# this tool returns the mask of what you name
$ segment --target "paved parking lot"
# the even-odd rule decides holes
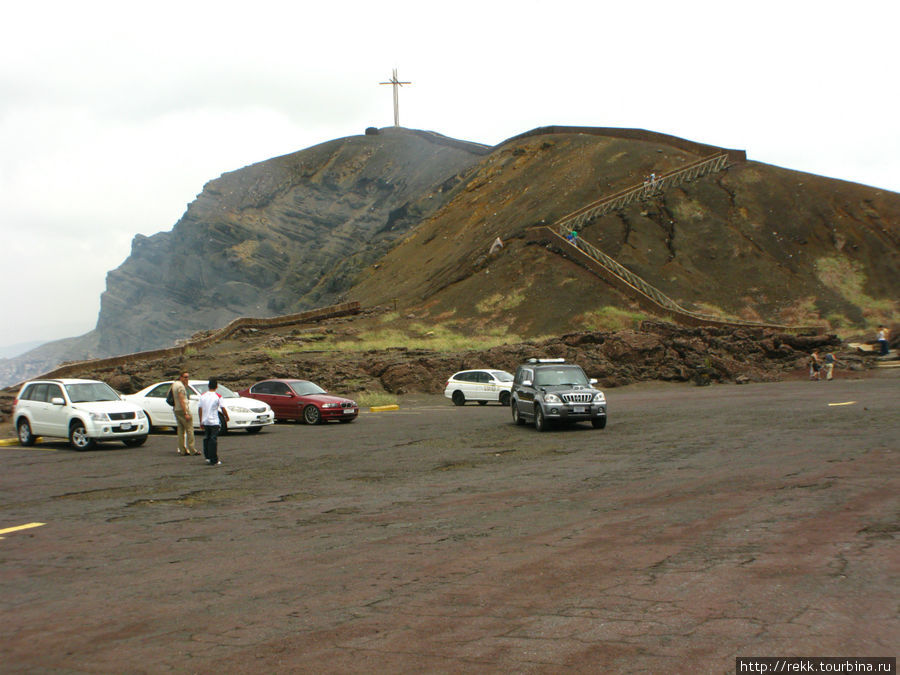
[[[587,425],[541,433],[511,424],[508,407],[454,406],[442,397],[406,397],[397,412],[363,414],[353,425],[277,425],[257,435],[234,434],[221,438],[222,467],[176,455],[173,435],[155,435],[141,449],[110,445],[79,454],[58,443],[0,448],[0,531],[41,522],[30,528],[0,532],[0,658],[3,672],[597,672],[601,671],[734,672],[734,657],[775,655],[896,656],[897,641],[898,408],[900,377],[706,387],[653,384],[608,391],[611,422],[602,432]]]

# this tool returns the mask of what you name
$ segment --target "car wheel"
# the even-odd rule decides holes
[[[465,405],[466,401],[465,396],[462,391],[457,390],[453,392],[452,396],[452,400],[455,405],[460,406]]]
[[[544,415],[542,407],[538,405],[535,408],[535,415],[534,419],[535,429],[538,431],[546,431],[548,426]]]
[[[123,443],[128,447],[137,447],[141,446],[145,443],[147,439],[147,435],[143,435],[145,436],[135,437],[136,438],[123,439]]]
[[[519,411],[517,402],[513,400],[510,402],[512,415],[513,420],[516,425],[524,425],[524,421],[521,417]]]
[[[76,421],[71,424],[69,435],[69,442],[72,447],[80,451],[87,450],[93,447],[96,443],[95,439],[89,437],[82,421]]]
[[[224,415],[220,412],[218,415],[220,427],[219,435],[226,435],[228,432],[227,420],[226,422]]]
[[[320,424],[322,421],[321,413],[317,407],[313,405],[309,405],[304,408],[303,415],[303,421],[307,424]]]
[[[32,435],[30,424],[26,418],[19,421],[17,427],[17,431],[20,445],[28,447],[34,445],[35,441],[35,437]]]
[[[593,428],[597,429],[601,429],[605,428],[607,419],[604,415],[604,417],[593,418],[592,421]]]
[[[510,401],[510,393],[505,391],[500,393],[499,400],[500,405],[505,407],[509,405]]]
[[[262,429],[262,427],[248,427],[246,430],[248,434],[254,434],[260,432]]]

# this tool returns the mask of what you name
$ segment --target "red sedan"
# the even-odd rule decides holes
[[[274,412],[276,420],[298,420],[308,424],[319,424],[331,420],[347,423],[356,420],[360,408],[354,400],[330,394],[314,383],[306,380],[284,379],[271,379],[259,382],[246,389],[240,391],[239,395],[263,401],[268,404]]]

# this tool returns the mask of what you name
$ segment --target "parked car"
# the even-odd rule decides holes
[[[222,398],[222,405],[228,412],[229,418],[227,424],[220,413],[220,423],[224,432],[244,429],[249,433],[257,433],[265,426],[273,424],[275,419],[272,409],[264,403],[256,400],[243,397],[219,383],[217,391]],[[154,427],[167,426],[176,426],[174,410],[165,400],[174,381],[165,381],[153,384],[134,394],[122,396],[124,399],[141,407],[149,419],[149,424]],[[208,382],[204,380],[189,380],[187,390],[193,425],[198,428],[200,422],[197,408],[199,397],[208,390]]]
[[[513,375],[503,370],[485,369],[476,369],[457,372],[449,378],[445,386],[444,395],[452,400],[455,405],[462,406],[468,401],[476,401],[481,405],[485,405],[490,401],[496,401],[505,406],[509,404],[511,387],[513,382]]]
[[[337,420],[342,423],[352,422],[358,417],[359,407],[356,402],[350,399],[330,394],[316,384],[308,380],[290,379],[272,379],[259,382],[239,392],[243,396],[263,401],[273,409],[277,420],[298,420],[307,424],[319,424],[331,420]]]
[[[13,420],[21,446],[32,446],[38,436],[67,438],[71,446],[78,450],[90,449],[99,441],[120,440],[128,447],[140,446],[145,442],[150,429],[149,422],[141,408],[124,400],[107,384],[101,381],[80,379],[43,379],[24,383],[13,404]]]
[[[537,431],[545,431],[552,422],[572,423],[590,420],[594,428],[603,429],[607,424],[607,403],[603,392],[594,388],[596,380],[588,378],[580,366],[566,362],[562,359],[531,359],[528,363],[518,366],[511,391],[511,411],[514,422],[520,425],[532,420]]]

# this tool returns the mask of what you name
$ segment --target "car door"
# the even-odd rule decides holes
[[[68,435],[68,426],[69,409],[66,403],[66,398],[60,385],[53,383],[47,383],[47,407],[45,411],[45,423],[48,428],[47,435],[63,437]]]
[[[285,382],[270,382],[270,393],[269,398],[272,402],[268,403],[276,413],[276,417],[287,418],[296,418],[298,414],[298,400],[295,394]]]
[[[22,400],[29,400],[28,407],[31,419],[31,428],[32,434],[36,436],[41,435],[54,436],[59,435],[54,432],[51,420],[52,417],[51,412],[52,405],[49,401],[48,393],[49,389],[49,383],[37,383],[30,386]]]
[[[520,415],[529,417],[533,415],[534,390],[533,385],[534,373],[532,369],[528,368],[522,368],[517,371],[515,378],[514,387],[516,394],[516,404]]]
[[[157,385],[145,394],[142,400],[134,402],[142,406],[145,411],[151,418],[151,423],[155,426],[175,426],[176,422],[173,408],[166,401],[166,397],[172,386],[172,382],[165,382]]]
[[[498,400],[498,390],[491,374],[486,371],[478,371],[478,378],[481,391],[481,399],[484,400],[494,401]]]

